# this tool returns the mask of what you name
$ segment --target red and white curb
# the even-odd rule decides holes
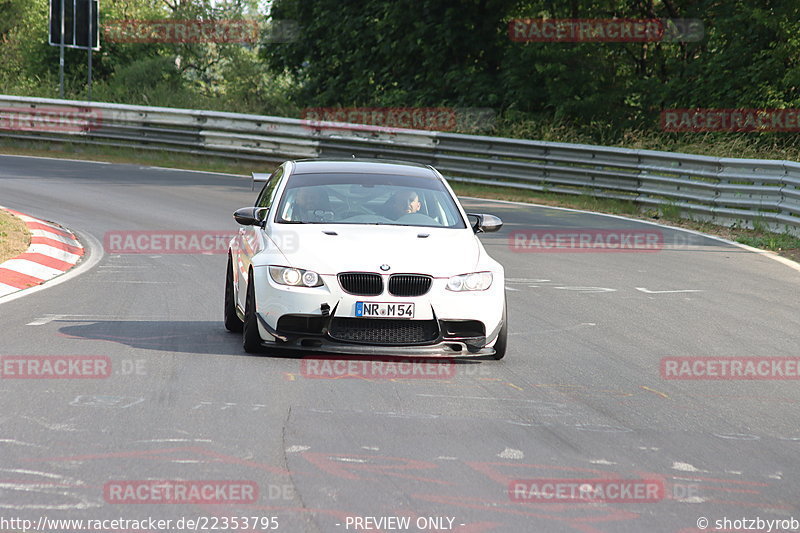
[[[76,265],[84,254],[84,248],[72,232],[53,223],[32,217],[0,206],[1,209],[14,215],[23,221],[31,234],[31,244],[27,251],[18,256],[0,264],[0,297],[25,289],[39,285],[68,271]]]

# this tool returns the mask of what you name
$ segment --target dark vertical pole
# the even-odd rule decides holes
[[[89,0],[88,3],[88,55],[88,86],[87,90],[88,96],[88,101],[91,101],[92,97],[92,61],[94,29],[93,26],[93,0]]]
[[[60,53],[59,60],[59,89],[60,98],[64,98],[64,43],[65,21],[65,8],[64,4],[65,0],[58,0],[60,3],[61,20],[60,21],[60,45],[59,49]]]

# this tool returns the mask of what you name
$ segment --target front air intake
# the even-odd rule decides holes
[[[395,296],[402,297],[413,297],[425,295],[430,289],[432,284],[432,276],[409,274],[395,274],[390,277],[388,285],[389,293]]]
[[[376,273],[368,273],[353,272],[349,273],[342,273],[338,274],[338,278],[340,285],[344,291],[350,294],[362,296],[377,296],[383,293],[383,284],[381,276]]]

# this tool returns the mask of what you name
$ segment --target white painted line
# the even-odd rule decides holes
[[[47,448],[46,446],[30,443],[25,442],[12,439],[0,439],[0,444],[9,444],[23,446],[41,448]]]
[[[58,241],[71,246],[75,246],[78,245],[75,240],[68,237],[64,237],[60,235],[50,232],[44,230],[36,229],[30,229],[31,237],[42,237]]]
[[[15,276],[9,273],[3,274],[0,278],[10,284],[0,282],[0,302],[8,300],[8,296],[41,284],[45,281],[60,276],[80,261],[80,256],[60,250],[55,246],[32,244],[23,253],[0,264],[0,268],[32,278],[27,287],[12,287],[17,290],[11,290],[11,284]],[[17,213],[16,210],[8,210],[27,225],[29,234],[33,237],[42,237],[81,248],[80,244],[68,230],[59,228],[55,225],[31,216]],[[44,225],[47,229],[33,229],[29,226],[35,225]],[[63,237],[56,232],[68,233],[68,238]],[[58,260],[48,261],[37,255]],[[0,209],[7,210],[1,205]]]
[[[612,288],[596,287],[588,287],[566,286],[558,286],[553,288],[562,290],[566,290],[578,292],[598,293],[615,292],[617,290]]]
[[[214,442],[210,439],[200,439],[178,438],[163,438],[161,439],[154,439],[138,440],[133,442],[140,443],[156,443],[179,442],[198,442],[209,443]]]
[[[102,321],[106,322],[113,321],[122,321],[131,322],[140,321],[144,322],[161,321],[175,317],[164,315],[94,315],[57,314],[47,314],[27,324],[34,326],[46,324],[55,321],[80,322],[87,322]]]
[[[75,267],[63,274],[55,278],[35,287],[23,290],[19,290],[15,293],[0,297],[0,305],[37,292],[56,285],[70,280],[94,267],[103,258],[103,251],[102,246],[97,239],[90,235],[72,230],[76,234],[84,245],[86,252],[84,260]]]
[[[69,252],[46,244],[33,244],[28,248],[27,252],[34,253],[38,253],[44,255],[70,263],[74,264],[78,262],[81,256]]]
[[[562,328],[555,328],[543,330],[536,330],[535,333],[537,334],[552,333],[560,333],[577,329],[585,327],[593,327],[597,326],[597,323],[582,323]],[[513,335],[517,333],[509,333]]]
[[[64,228],[40,219],[25,215],[14,215],[16,216],[25,222],[31,222],[39,224],[51,229],[55,232],[64,232],[69,233],[69,231]]]
[[[800,272],[800,263],[796,262],[770,251],[756,248],[740,243],[719,237],[688,229],[671,226],[654,222],[617,215],[596,212],[562,207],[551,206],[531,203],[502,200],[485,199],[465,196],[466,199],[475,199],[499,203],[514,205],[534,207],[563,211],[588,214],[612,218],[645,224],[687,233],[699,236],[717,241],[755,253],[759,254],[779,262],[799,272]]]
[[[105,165],[115,164],[129,166],[132,164],[128,163],[115,163],[100,161],[80,159],[61,158],[41,156],[34,156],[7,154],[0,154],[0,157],[11,157],[31,159],[38,159],[54,161],[64,161],[81,163]],[[248,175],[232,174],[228,173],[182,169],[175,169],[167,167],[157,167],[153,166],[147,167],[139,166],[138,169],[176,170],[175,171],[199,173],[207,174],[232,176],[246,178],[250,181],[250,176]]]
[[[63,273],[63,270],[61,270],[43,265],[39,263],[26,259],[10,259],[2,264],[3,268],[15,271],[42,280],[50,279]]]
[[[660,290],[652,291],[642,287],[636,287],[636,290],[640,291],[647,294],[656,294],[679,293],[687,293],[700,292],[704,292],[704,290],[685,289],[673,290]]]
[[[55,161],[66,161],[83,163],[102,164],[104,165],[113,164],[109,162],[93,161],[77,159],[62,158],[41,156],[16,155],[14,154],[0,154],[0,157],[10,157],[32,159],[39,159]]]
[[[32,326],[37,326],[46,324],[54,320],[61,319],[65,315],[50,315],[40,318],[28,323],[25,325]]]
[[[5,283],[0,283],[0,297],[2,297],[11,293],[16,292],[20,290],[19,288],[4,284]]]
[[[111,283],[134,284],[175,284],[176,282],[149,281],[128,280],[90,280],[90,282],[95,283]]]
[[[468,396],[449,395],[427,394],[422,393],[415,395],[421,397],[440,398],[463,399],[485,400],[504,401],[530,403],[535,403],[540,404],[544,407],[567,407],[566,404],[540,400],[532,399],[524,399],[502,398],[490,397]]]

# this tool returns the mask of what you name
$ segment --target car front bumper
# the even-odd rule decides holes
[[[374,297],[352,295],[341,290],[335,275],[323,275],[324,286],[318,288],[292,287],[277,284],[270,278],[266,268],[256,268],[256,308],[261,336],[265,346],[284,349],[334,353],[391,356],[431,356],[494,355],[492,346],[503,324],[504,288],[502,271],[496,274],[491,287],[485,291],[457,292],[446,290],[447,279],[435,279],[428,293],[418,297],[396,297],[385,293]],[[366,327],[366,334],[356,331],[354,336],[342,335],[342,323],[363,326],[369,321],[379,327],[390,322],[426,329],[425,338],[399,342],[386,338],[369,338],[370,328]],[[376,302],[415,303],[415,319],[358,318],[354,315],[358,301]],[[302,327],[287,327],[288,322],[309,324]]]

